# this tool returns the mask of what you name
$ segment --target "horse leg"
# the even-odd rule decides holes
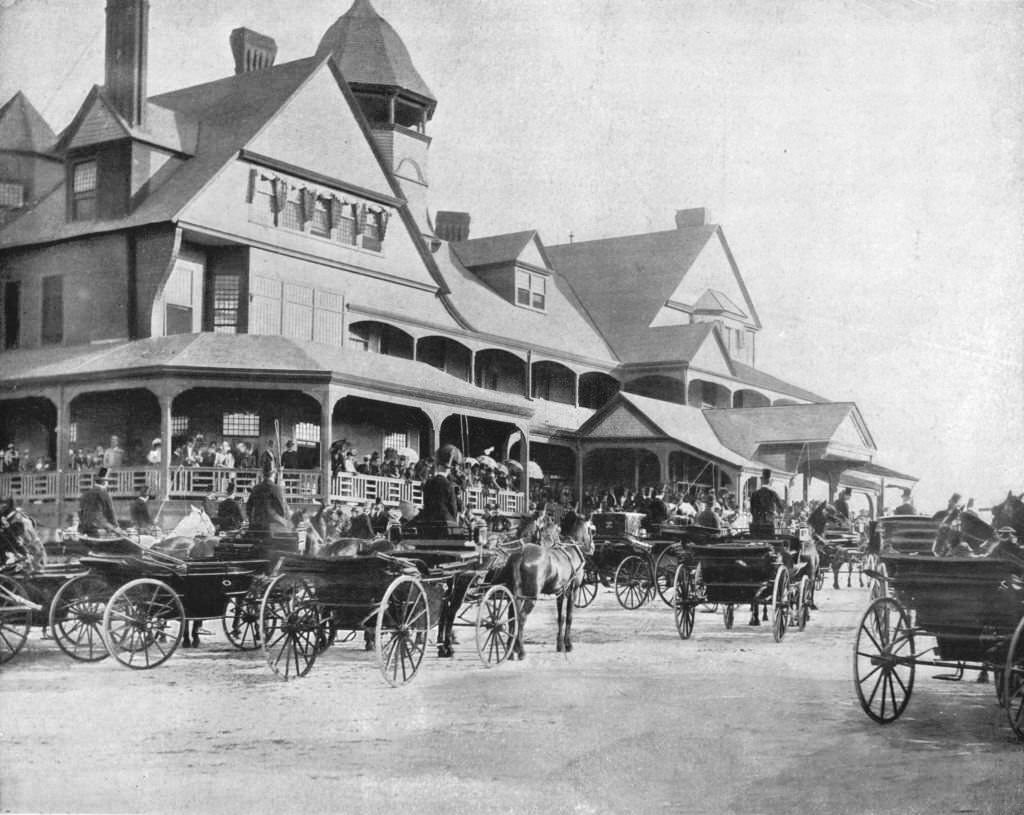
[[[760,625],[760,622],[757,605],[756,601],[751,603],[751,618],[749,624],[751,626],[756,626]]]
[[[852,582],[853,562],[852,558],[847,561],[848,580],[847,583],[847,587],[850,588],[852,587]]]
[[[562,593],[556,597],[557,621],[556,652],[562,652],[565,650],[564,627],[563,610],[566,593]]]
[[[574,584],[565,594],[566,606],[564,637],[564,651],[568,653],[573,650],[571,639],[571,632],[575,594],[577,588]]]
[[[841,562],[837,558],[833,557],[831,560],[831,567],[833,574],[833,587],[837,590],[841,588],[838,580],[838,576],[841,568]]]
[[[519,660],[525,659],[525,649],[523,643],[524,631],[527,618],[534,605],[534,601],[527,599],[517,600],[517,611],[519,618],[519,623],[515,645],[515,652]]]

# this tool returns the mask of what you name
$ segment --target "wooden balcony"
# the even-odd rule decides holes
[[[96,476],[95,471],[70,471],[66,472],[32,472],[0,475],[0,497],[12,496],[18,502],[53,502],[61,497],[67,501],[77,501],[83,490],[93,486]],[[379,498],[384,505],[397,508],[404,502],[417,507],[422,506],[422,483],[406,480],[346,473],[331,477],[329,498],[349,505],[374,502]],[[170,500],[197,500],[224,493],[233,478],[239,491],[248,490],[259,480],[259,470],[230,470],[219,468],[178,468],[170,471],[169,488],[165,491]],[[147,485],[154,496],[163,496],[162,474],[159,468],[119,468],[110,470],[108,489],[113,499],[129,499],[135,497],[140,486]],[[308,503],[321,497],[321,473],[314,470],[283,470],[279,480],[289,503]],[[483,509],[488,501],[495,501],[500,512],[512,515],[526,514],[526,497],[519,492],[473,488],[465,492],[467,509]]]

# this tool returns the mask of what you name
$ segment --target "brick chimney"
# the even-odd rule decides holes
[[[465,212],[445,211],[437,211],[435,222],[435,234],[442,240],[450,242],[468,241],[470,233],[470,214]]]
[[[276,41],[270,37],[240,26],[230,33],[230,43],[235,62],[235,74],[257,71],[271,67],[274,63],[277,51]]]
[[[106,8],[105,83],[106,93],[114,106],[132,127],[145,127],[147,89],[148,18],[149,0],[108,0]]]
[[[699,208],[693,208],[677,210],[675,218],[677,228],[682,228],[704,226],[710,225],[712,218],[709,208],[701,207]]]

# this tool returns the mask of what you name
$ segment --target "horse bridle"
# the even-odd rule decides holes
[[[11,549],[27,554],[27,549],[20,536],[14,530],[15,525],[22,520],[22,527],[24,530],[24,520],[32,520],[20,507],[12,506],[9,510],[0,515],[0,535],[4,538]]]

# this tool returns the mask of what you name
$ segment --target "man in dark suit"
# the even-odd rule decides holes
[[[79,519],[79,533],[87,535],[104,535],[118,533],[119,529],[112,500],[107,489],[107,482],[108,472],[107,468],[100,468],[94,481],[93,486],[85,490],[80,497]]]
[[[902,492],[902,503],[892,511],[894,515],[914,515],[918,513],[912,501],[912,491],[908,488],[904,488]]]
[[[416,521],[453,523],[457,521],[462,510],[460,504],[456,487],[450,476],[450,469],[452,464],[461,462],[461,452],[452,445],[447,445],[438,452],[438,460],[434,475],[423,483],[422,491],[423,499],[423,508],[417,517]]]
[[[246,505],[246,510],[249,520],[249,529],[256,531],[286,532],[291,530],[288,506],[281,487],[273,482],[273,470],[268,471],[264,470],[261,481],[253,487]]]
[[[765,468],[762,472],[762,486],[750,496],[750,510],[751,514],[750,533],[752,538],[775,537],[775,519],[785,509],[779,495],[770,487],[771,470]]]

